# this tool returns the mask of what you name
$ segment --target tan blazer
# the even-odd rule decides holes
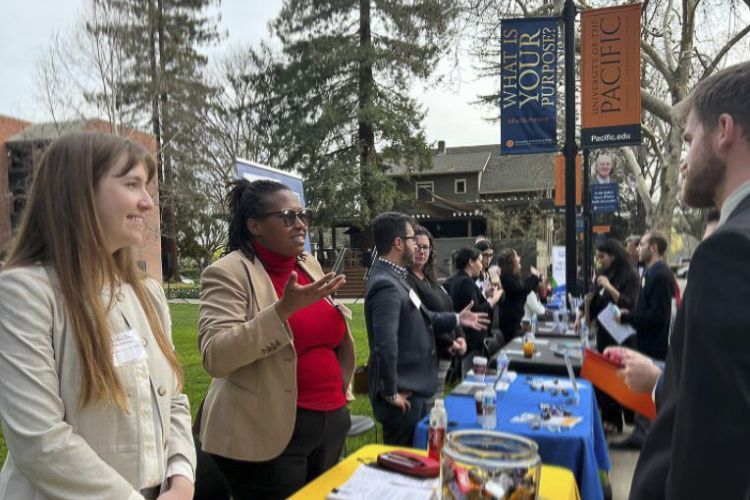
[[[282,322],[274,307],[278,299],[271,281],[258,258],[253,263],[239,251],[234,251],[207,268],[202,274],[199,329],[199,343],[204,367],[213,378],[203,408],[200,435],[203,451],[238,460],[265,461],[278,457],[290,441],[295,423],[297,397],[296,358],[292,334],[287,323]],[[346,391],[354,370],[354,343],[347,326],[347,334],[337,351],[342,373],[342,388]],[[299,263],[314,281],[324,275],[319,263],[310,255]],[[337,305],[342,314],[349,312],[343,306]]]
[[[189,404],[186,396],[178,391],[177,379],[154,339],[142,308],[129,285],[121,289],[122,300],[108,318],[114,328],[134,328],[141,336],[148,360],[116,367],[117,374],[129,399],[129,413],[124,413],[116,405],[101,403],[80,409],[81,368],[77,340],[70,329],[65,305],[54,272],[40,266],[10,269],[0,273],[0,415],[8,448],[8,456],[0,474],[0,498],[29,500],[53,498],[80,499],[117,499],[140,498],[138,491],[142,485],[141,458],[144,454],[142,407],[139,400],[153,404],[152,396],[131,395],[138,390],[137,377],[142,377],[143,362],[147,363],[153,397],[157,402],[162,441],[165,473],[170,462],[178,461],[194,470],[195,454],[191,431]],[[171,334],[171,324],[165,297],[159,284],[150,279],[146,281],[148,293],[167,334]]]

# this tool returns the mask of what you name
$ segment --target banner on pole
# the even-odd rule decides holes
[[[555,197],[554,202],[556,207],[565,207],[565,159],[564,155],[560,154],[555,156]],[[576,154],[576,205],[580,206],[582,203],[582,158],[580,154]]]
[[[631,4],[626,6],[588,10],[581,14],[581,74],[582,81],[581,90],[582,126],[581,139],[583,148],[595,148],[641,144],[640,40],[640,4]]]
[[[553,152],[557,149],[556,123],[557,105],[558,18],[524,18],[501,21],[501,96],[500,100],[501,118],[501,155]]]
[[[560,308],[564,303],[566,295],[566,246],[552,246],[552,283],[553,289],[551,298],[549,300],[549,305],[553,308]]]

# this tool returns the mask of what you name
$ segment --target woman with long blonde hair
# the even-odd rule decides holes
[[[155,173],[155,161],[143,148],[125,139],[107,134],[82,132],[64,135],[50,145],[36,170],[22,220],[0,279],[0,415],[9,453],[0,475],[0,498],[192,499],[195,457],[187,398],[182,392],[182,372],[172,344],[169,312],[161,285],[138,270],[131,249],[144,241],[145,215],[156,207],[146,188]]]

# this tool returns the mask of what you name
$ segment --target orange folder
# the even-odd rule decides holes
[[[596,387],[609,395],[621,404],[652,420],[656,418],[656,408],[650,393],[637,393],[628,388],[618,373],[620,367],[597,352],[590,349],[586,349],[581,370],[581,376],[590,381]]]

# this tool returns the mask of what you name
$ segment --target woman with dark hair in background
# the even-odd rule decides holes
[[[204,271],[201,285],[199,331],[199,343],[204,367],[213,379],[203,404],[200,437],[203,450],[211,454],[226,478],[234,499],[261,498],[286,498],[337,462],[351,424],[347,406],[347,391],[354,368],[354,346],[345,317],[349,311],[329,298],[344,282],[344,277],[324,274],[319,263],[304,251],[306,235],[312,220],[312,211],[301,206],[298,197],[285,185],[269,180],[247,181],[236,181],[228,197],[231,216],[227,254]]]
[[[530,266],[531,275],[525,279],[521,279],[521,260],[516,251],[512,249],[506,249],[500,256],[498,263],[501,270],[501,281],[502,287],[505,292],[505,298],[500,306],[500,316],[499,327],[503,335],[506,344],[519,335],[521,322],[524,315],[524,309],[528,295],[538,287],[540,280],[540,275],[534,266]]]
[[[588,321],[593,322],[604,308],[612,303],[623,309],[633,310],[639,291],[639,277],[629,258],[627,251],[624,246],[616,240],[608,238],[597,245],[596,252],[596,258],[599,263],[600,268],[595,278],[595,285],[591,297]],[[603,392],[597,390],[597,398],[602,414],[603,424],[607,432],[620,432],[623,427],[623,409],[620,404]],[[596,320],[597,351],[603,352],[608,346],[619,345],[600,322]],[[574,328],[577,333],[580,327],[583,308],[576,312]],[[632,346],[635,341],[635,334],[624,341],[623,346]]]
[[[483,270],[482,255],[478,249],[465,247],[460,249],[455,256],[455,267],[458,271],[450,280],[450,293],[453,303],[454,311],[459,312],[473,301],[472,312],[484,312],[491,316],[493,307],[499,302],[503,294],[503,289],[495,289],[490,298],[486,299],[474,282]],[[466,335],[467,350],[462,362],[462,376],[471,368],[473,356],[484,355],[484,341],[487,336],[487,329],[475,330],[465,327],[464,331]]]
[[[414,263],[409,269],[407,281],[419,296],[421,301],[429,310],[437,312],[449,312],[454,310],[453,303],[447,292],[437,283],[435,265],[436,253],[432,236],[428,230],[421,226],[416,226],[414,230],[416,247]],[[436,392],[430,403],[437,397],[442,397],[445,390],[446,376],[454,356],[461,356],[466,353],[467,347],[463,329],[459,324],[453,331],[434,331],[438,353],[438,383]]]

